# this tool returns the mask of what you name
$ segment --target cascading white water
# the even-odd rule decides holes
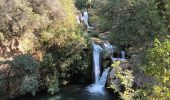
[[[91,85],[86,88],[90,91],[88,92],[95,93],[102,93],[102,94],[104,93],[103,89],[105,85],[107,78],[107,76],[109,69],[108,67],[105,71],[104,69],[104,71],[100,79],[100,71],[101,73],[100,68],[101,70],[100,63],[100,52],[103,50],[102,47],[92,42],[93,52],[93,66],[94,84]],[[87,27],[87,30],[92,29],[96,28],[94,27],[89,26],[88,19],[88,13],[89,12],[85,11],[83,16],[81,16],[81,19]],[[107,50],[111,50],[111,54],[113,54],[113,46],[109,44],[109,42],[105,43],[104,44],[104,49]]]
[[[88,22],[89,16],[87,11],[86,9],[83,13],[83,17],[81,14],[80,16],[80,20],[83,21],[84,24],[87,28],[87,30],[92,30],[96,28],[91,26],[90,26]]]
[[[93,71],[95,79],[94,78],[95,84],[97,84],[99,83],[100,73],[100,53],[102,50],[102,48],[100,46],[93,43],[92,45],[93,47]]]
[[[112,57],[112,61],[115,62],[116,61],[120,61],[124,62],[128,60],[125,59],[125,52],[123,51],[120,52],[121,56],[120,54],[121,57],[120,58],[116,58]]]
[[[124,59],[125,59],[125,52],[123,51],[121,51],[121,58]]]
[[[102,84],[100,85],[105,86],[107,78],[107,77],[110,67],[106,68],[102,74],[101,78],[100,76],[99,84]]]
[[[112,46],[109,44],[107,43],[103,45],[105,45],[103,50],[99,45],[98,45],[94,43],[92,43],[93,49],[93,68],[94,78],[95,76],[94,80],[94,84],[91,85],[86,88],[90,91],[89,92],[93,93],[97,93],[104,94],[104,91],[103,90],[107,79],[107,75],[109,71],[110,68],[109,67],[104,70],[104,73],[103,71],[101,78],[100,75],[100,71],[101,73],[100,68],[101,70],[100,65],[100,52],[105,49],[106,50],[110,49],[111,51]]]

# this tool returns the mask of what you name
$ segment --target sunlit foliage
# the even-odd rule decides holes
[[[135,90],[132,88],[133,86],[134,77],[131,70],[125,69],[118,65],[121,63],[119,62],[120,61],[116,62],[113,64],[112,65],[112,66],[114,70],[115,79],[118,79],[117,81],[119,82],[117,83],[111,84],[111,85],[110,87],[114,89],[114,91],[119,93],[120,94],[120,98],[122,98],[124,100],[133,100],[135,95],[136,95]]]
[[[88,45],[90,44],[88,39],[83,33],[76,23],[76,9],[73,0],[0,0],[0,42],[0,46],[3,50],[3,55],[13,59],[14,58],[13,66],[24,71],[22,72],[18,72],[19,75],[20,73],[25,74],[34,71],[34,66],[34,62],[31,63],[30,59],[35,59],[37,57],[38,62],[40,62],[40,66],[35,70],[40,73],[34,77],[28,75],[24,77],[26,78],[22,83],[22,92],[18,93],[18,95],[25,94],[30,92],[34,95],[37,90],[37,86],[41,89],[39,90],[46,89],[49,93],[53,94],[59,90],[58,86],[62,84],[62,81],[73,81],[73,78],[78,77],[77,80],[81,78],[85,82],[88,76],[84,73],[88,70],[89,62],[89,54],[90,50]],[[28,53],[35,57],[31,58],[27,55]],[[15,56],[21,54],[25,54],[21,56],[15,58]],[[31,80],[37,80],[28,82],[26,79]],[[0,55],[2,57],[6,60],[4,56]],[[17,79],[14,82],[17,84]],[[8,93],[13,92],[12,90]],[[38,86],[36,85],[38,81]],[[12,48],[15,47],[15,50]]]
[[[154,47],[148,50],[147,55],[146,64],[143,69],[146,74],[153,77],[155,82],[150,85],[148,85],[150,86],[143,89],[144,90],[146,90],[143,92],[148,98],[161,99],[163,100],[170,99],[170,88],[169,90],[170,82],[170,55],[170,43],[169,41],[161,42],[157,39],[155,41]]]
[[[98,15],[101,16],[101,23],[102,23],[100,28],[104,31],[112,30],[111,31],[113,32],[111,32],[109,37],[111,42],[112,42],[119,45],[126,45],[128,44],[132,46],[137,46],[141,47],[141,45],[146,45],[150,44],[147,42],[151,42],[155,36],[160,35],[158,36],[165,34],[165,24],[163,19],[159,16],[159,12],[157,8],[157,4],[156,4],[155,0],[103,0],[105,1],[100,1],[99,3]]]

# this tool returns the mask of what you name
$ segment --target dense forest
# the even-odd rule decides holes
[[[36,96],[43,92],[51,95],[48,96],[54,96],[60,93],[64,96],[63,94],[70,94],[65,91],[62,92],[63,88],[76,85],[80,85],[84,87],[79,88],[74,87],[70,89],[72,98],[58,98],[51,99],[47,96],[45,100],[99,100],[99,98],[103,100],[170,100],[170,0],[0,0],[0,98],[6,100],[10,99],[27,100],[42,100],[41,98]],[[72,96],[74,91],[78,91],[75,94],[79,95],[79,91],[83,91],[88,86],[89,93],[91,97],[87,98],[81,96],[77,99]],[[100,94],[101,90],[103,92],[109,93],[110,97],[106,99],[106,95]],[[24,99],[21,98],[25,96],[30,98]],[[112,97],[116,95],[116,99]]]

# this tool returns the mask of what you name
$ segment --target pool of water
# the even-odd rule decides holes
[[[94,87],[94,85],[85,86],[79,85],[71,85],[73,86],[64,87],[57,93],[54,95],[50,95],[46,93],[40,93],[35,95],[37,96],[33,96],[29,95],[20,97],[15,99],[16,100],[120,100],[116,97],[117,96],[112,93],[114,92],[109,92],[109,90],[105,88],[99,87]]]

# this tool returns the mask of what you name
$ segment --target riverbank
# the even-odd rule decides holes
[[[87,88],[89,86],[87,85],[69,85],[71,86],[61,87],[61,88],[59,92],[53,95],[51,95],[46,92],[37,93],[36,96],[28,95],[23,96],[13,99],[10,100],[114,100],[112,99],[116,100],[119,100],[117,95],[114,95],[111,90],[104,88],[104,94],[97,93],[95,94],[89,92]]]

